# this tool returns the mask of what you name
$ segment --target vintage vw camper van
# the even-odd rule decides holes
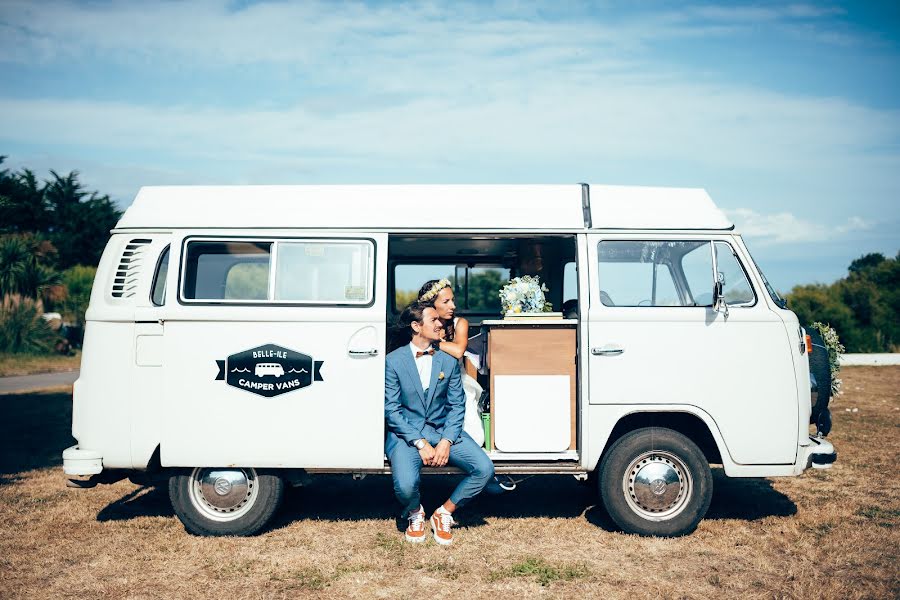
[[[286,484],[318,473],[388,474],[384,453],[384,371],[388,325],[426,279],[447,277],[454,285],[459,313],[470,319],[470,334],[482,336],[478,365],[466,367],[488,392],[486,450],[500,474],[566,474],[595,481],[608,513],[625,532],[666,536],[690,533],[704,516],[713,493],[710,464],[721,464],[728,477],[798,476],[808,467],[828,468],[837,456],[831,444],[809,429],[819,416],[810,388],[809,337],[754,263],[739,233],[703,190],[581,185],[148,187],[141,190],[114,230],[100,262],[87,315],[82,368],[73,392],[73,434],[78,444],[64,451],[64,472],[70,476],[91,476],[80,485],[148,474],[167,478],[174,510],[190,532],[209,535],[250,535],[263,529],[276,510]],[[500,313],[499,287],[517,275],[539,275],[558,315],[506,317]]]

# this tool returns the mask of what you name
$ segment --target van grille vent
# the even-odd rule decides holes
[[[133,239],[126,246],[117,268],[112,288],[111,295],[116,298],[129,298],[136,294],[139,276],[145,250],[152,240],[148,239]]]

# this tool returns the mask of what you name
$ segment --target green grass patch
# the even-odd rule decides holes
[[[509,578],[522,577],[534,578],[542,586],[547,586],[556,581],[570,581],[586,577],[589,573],[587,566],[583,564],[565,564],[555,565],[547,562],[540,558],[530,557],[507,568],[493,572],[489,576],[489,581],[496,581]]]
[[[900,509],[894,509],[871,505],[862,507],[856,511],[856,515],[872,521],[877,525],[881,527],[886,527],[890,528],[896,526],[900,520]]]
[[[307,568],[293,571],[288,574],[289,575],[282,580],[288,583],[288,588],[296,588],[310,590],[321,590],[325,588],[330,584],[331,578],[317,569]]]

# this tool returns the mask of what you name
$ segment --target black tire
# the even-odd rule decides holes
[[[600,494],[607,511],[615,523],[625,532],[648,536],[674,537],[691,533],[706,514],[711,501],[713,484],[711,471],[707,459],[695,443],[682,434],[666,428],[650,427],[631,431],[615,442],[600,463],[598,483]],[[665,483],[663,475],[669,478],[668,485],[660,485],[660,480]],[[650,485],[641,484],[642,478]]]
[[[816,424],[820,414],[828,408],[832,394],[831,390],[832,380],[827,349],[819,332],[810,327],[806,330],[811,339],[812,345],[812,352],[809,357],[809,368],[816,380],[818,392],[817,402],[811,407],[810,424]]]
[[[174,511],[188,532],[202,536],[251,536],[261,532],[272,519],[280,505],[284,494],[284,482],[278,474],[249,468],[214,469],[210,468],[180,469],[169,477],[169,495]],[[207,501],[208,497],[221,506],[216,506]],[[235,479],[236,484],[220,482]],[[228,490],[224,495],[220,490]]]

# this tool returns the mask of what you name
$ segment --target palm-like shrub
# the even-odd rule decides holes
[[[57,337],[48,324],[42,317],[44,310],[41,301],[15,294],[6,294],[0,303],[0,351],[15,353],[46,353],[53,350]]]
[[[47,264],[55,252],[55,248],[49,242],[36,239],[32,234],[16,234],[0,236],[0,295],[14,294],[41,297],[61,282],[58,273]]]

